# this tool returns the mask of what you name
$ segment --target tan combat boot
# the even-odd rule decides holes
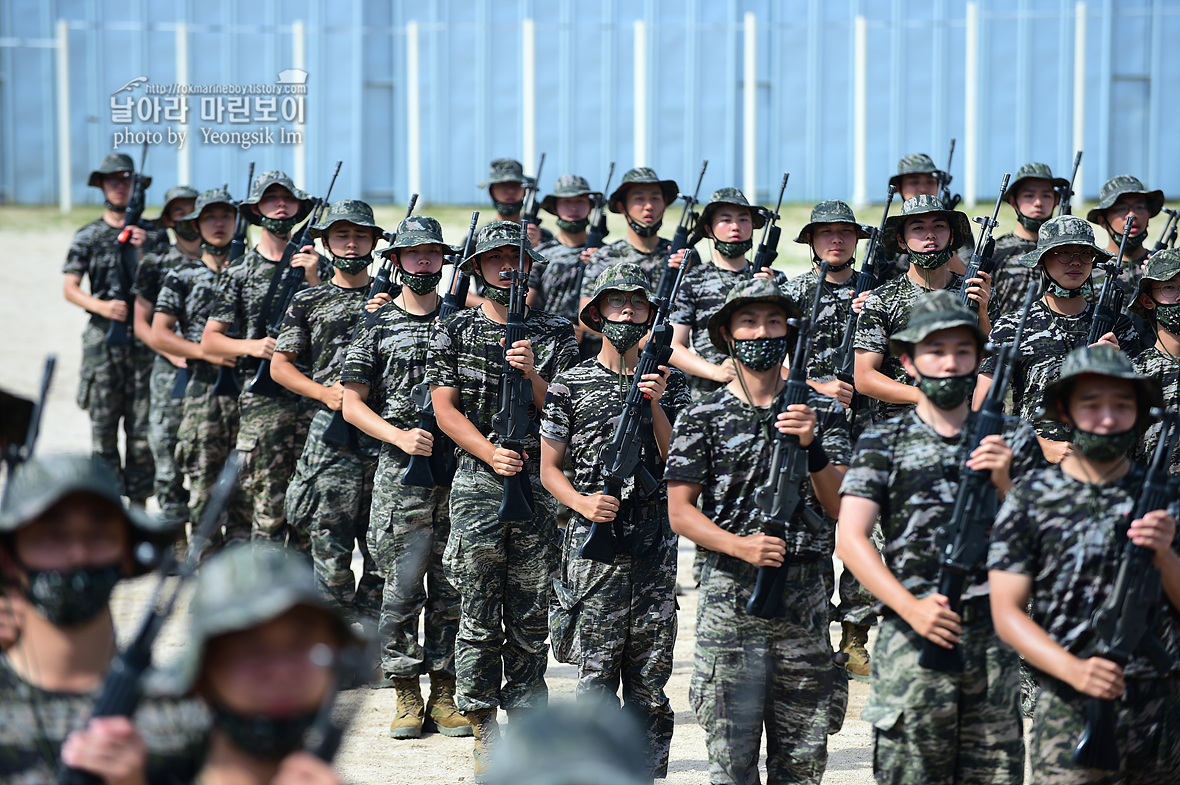
[[[491,763],[500,737],[496,716],[496,708],[469,712],[465,713],[470,722],[475,740],[473,754],[473,765],[474,779],[477,784],[486,782]]]
[[[845,667],[852,678],[858,681],[869,682],[870,669],[869,654],[866,648],[869,627],[846,622],[842,622],[842,635],[839,650],[849,656]]]
[[[419,678],[415,677],[396,677],[392,679],[397,698],[397,713],[390,726],[389,734],[391,738],[400,739],[417,738],[421,736],[424,717],[424,705],[419,684]]]
[[[471,736],[473,732],[471,724],[467,717],[460,713],[455,704],[454,699],[456,684],[454,675],[439,671],[430,673],[430,694],[426,706],[427,715],[439,733],[449,737]]]

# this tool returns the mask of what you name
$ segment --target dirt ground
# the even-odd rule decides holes
[[[61,268],[73,231],[98,213],[80,210],[64,217],[51,208],[7,208],[0,209],[0,246],[8,250],[8,261],[0,265],[0,386],[28,396],[38,387],[44,355],[54,352],[59,360],[37,451],[44,453],[88,450],[89,426],[87,415],[74,404],[80,357],[80,336],[87,316],[63,300]],[[363,690],[363,702],[337,762],[348,781],[359,783],[401,782],[412,785],[471,781],[471,740],[430,735],[419,740],[394,741],[386,735],[395,703],[393,690]],[[692,665],[697,592],[689,587],[680,601],[679,630],[673,672],[667,689],[677,718],[667,782],[678,784],[707,782],[707,761],[703,733],[688,705],[688,688]],[[870,728],[859,717],[868,693],[867,685],[852,681],[849,708],[843,731],[830,738],[830,760],[824,782],[840,785],[860,785],[871,781]],[[148,578],[124,584],[117,593],[116,610],[121,636],[131,633],[155,579]],[[790,242],[799,226],[806,222],[807,208],[785,208],[782,249],[786,269],[797,273],[806,262],[801,247]],[[572,697],[576,668],[551,661],[547,677],[552,700]],[[469,211],[454,208],[427,211],[443,219],[447,239],[457,243],[465,230]],[[168,661],[183,644],[183,633],[176,619],[166,629],[158,648],[157,661]],[[691,546],[686,540],[680,547],[680,584],[690,587]],[[387,227],[394,227],[403,210],[384,207],[377,212]],[[875,223],[879,214],[876,207],[863,217]],[[667,232],[670,236],[674,217],[669,215]],[[834,642],[839,638],[839,628],[833,625]]]

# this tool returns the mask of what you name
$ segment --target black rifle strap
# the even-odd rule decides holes
[[[261,306],[259,315],[261,316],[260,322],[263,326],[263,331],[265,331],[270,322],[270,311],[280,280],[286,271],[279,269],[282,261],[281,258],[278,262],[274,262],[275,268]],[[255,340],[262,335],[254,335]]]

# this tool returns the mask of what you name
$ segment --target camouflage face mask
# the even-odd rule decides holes
[[[1164,304],[1156,301],[1156,307],[1154,311],[1156,317],[1157,323],[1167,331],[1176,334],[1180,334],[1180,304]]]
[[[624,210],[624,215],[627,221],[628,225],[635,234],[642,238],[649,238],[655,236],[662,225],[662,217],[654,222],[650,225],[646,225],[635,221],[631,218],[630,214]]]
[[[233,241],[223,246],[216,246],[211,244],[206,241],[202,240],[201,245],[202,250],[214,256],[222,257],[228,254]]]
[[[400,277],[403,283],[414,293],[418,295],[423,295],[435,291],[442,277],[441,269],[435,273],[423,274],[418,274],[401,272]]]
[[[928,400],[937,407],[944,410],[952,410],[963,404],[974,389],[976,377],[974,372],[963,376],[935,377],[919,376],[917,383],[919,389]]]
[[[281,219],[263,217],[258,221],[263,228],[277,235],[283,236],[287,236],[299,220],[294,216]]]
[[[1126,247],[1128,251],[1133,251],[1143,246],[1147,236],[1146,232],[1142,232],[1136,235],[1132,235],[1127,238]],[[1117,245],[1122,245],[1123,234],[1114,232],[1108,223],[1106,228],[1114,243]]]
[[[183,240],[191,242],[200,239],[200,235],[195,226],[194,221],[179,221],[174,225],[173,229],[177,236]]]
[[[492,198],[493,204],[497,213],[502,216],[514,216],[519,215],[523,208],[524,203],[523,199],[512,202],[503,202]]]
[[[332,254],[332,263],[335,268],[348,275],[353,275],[357,274],[369,266],[373,260],[372,252],[363,256],[353,257],[343,257]]]
[[[789,340],[788,336],[773,338],[762,338],[739,340],[733,341],[735,358],[745,366],[756,372],[766,371],[782,364],[786,356],[789,346]]]
[[[238,714],[220,706],[212,705],[213,723],[227,735],[236,747],[254,757],[269,760],[279,760],[301,748],[306,734],[316,720],[316,713],[284,718],[273,718],[262,715],[248,716]]]
[[[938,251],[928,252],[922,252],[910,250],[908,252],[910,262],[921,269],[926,270],[934,270],[947,264],[955,251],[948,245],[948,247]]]
[[[72,570],[27,570],[29,585],[26,591],[27,598],[36,611],[53,624],[60,627],[71,627],[81,625],[95,618],[107,604],[115,586],[121,576],[120,564],[84,567]]]
[[[621,322],[602,320],[602,333],[619,354],[623,354],[636,345],[647,332],[649,327],[644,323]]]
[[[562,230],[570,234],[579,234],[587,230],[589,223],[589,218],[584,218],[572,221],[566,220],[559,217],[555,219],[557,226]]]
[[[744,241],[733,242],[729,242],[714,240],[714,247],[720,252],[723,257],[732,259],[743,258],[751,249],[753,245],[753,239],[751,238]]]
[[[1046,293],[1054,297],[1064,299],[1071,299],[1084,296],[1088,299],[1092,292],[1092,287],[1091,278],[1087,278],[1085,282],[1079,287],[1071,290],[1061,285],[1055,280],[1045,271],[1043,271]]]
[[[1017,210],[1016,212],[1018,223],[1028,231],[1035,235],[1037,234],[1040,228],[1051,216],[1044,218],[1032,218],[1024,215]]]
[[[480,276],[481,281],[484,289],[483,294],[485,298],[506,308],[510,306],[511,289],[508,287],[502,287],[493,285]]]
[[[1079,428],[1075,428],[1072,435],[1072,442],[1085,457],[1096,462],[1110,462],[1126,456],[1139,440],[1139,433],[1134,428],[1121,432],[1105,434],[1084,431]]]

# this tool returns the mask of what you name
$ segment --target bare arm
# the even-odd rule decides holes
[[[128,316],[126,305],[122,300],[102,300],[89,294],[82,290],[81,285],[82,276],[75,273],[66,273],[64,277],[63,292],[65,299],[69,302],[80,307],[89,312],[112,320],[125,320]]]
[[[158,352],[166,356],[201,360],[206,359],[205,355],[200,344],[190,342],[173,331],[177,322],[177,317],[162,313],[155,313],[153,317],[149,328],[151,341],[143,341]]]
[[[436,420],[441,430],[446,434],[462,449],[477,459],[491,466],[497,449],[459,409],[459,388],[431,385],[431,391]]]
[[[761,533],[747,536],[740,536],[727,531],[718,526],[698,509],[696,504],[702,490],[701,484],[673,481],[668,482],[668,502],[669,520],[673,531],[688,538],[704,548],[736,557],[756,566],[778,566],[783,563],[785,555],[785,543],[782,539]]]
[[[713,364],[694,352],[689,346],[689,341],[691,337],[691,329],[689,325],[673,324],[673,331],[671,364],[690,375],[719,382],[726,383],[734,378],[733,360],[727,360],[719,365]]]
[[[428,431],[417,428],[406,430],[398,428],[385,420],[366,404],[371,389],[366,385],[355,383],[344,383],[343,388],[342,412],[345,420],[373,438],[395,445],[408,454],[428,456],[432,455],[433,435]]]
[[[588,495],[580,494],[563,472],[567,447],[566,443],[543,437],[541,441],[540,472],[542,484],[555,499],[588,520],[596,522],[612,522],[616,516],[620,501],[616,497],[604,495],[601,491]]]
[[[227,359],[235,359],[240,356],[249,356],[268,360],[274,353],[275,339],[268,336],[255,340],[234,338],[227,335],[230,324],[211,319],[204,326],[201,342],[202,347],[208,354]]]
[[[994,374],[978,374],[976,378],[976,386],[972,401],[972,409],[979,410],[994,380]]]
[[[865,395],[887,403],[900,404],[916,404],[919,399],[919,391],[914,387],[901,383],[886,376],[880,370],[883,364],[884,356],[875,352],[857,348],[855,352],[854,379],[856,389]]]
[[[334,412],[342,408],[343,386],[338,382],[331,386],[326,387],[308,377],[293,364],[298,355],[293,352],[276,351],[271,358],[271,376],[273,380],[298,395],[322,402]]]

